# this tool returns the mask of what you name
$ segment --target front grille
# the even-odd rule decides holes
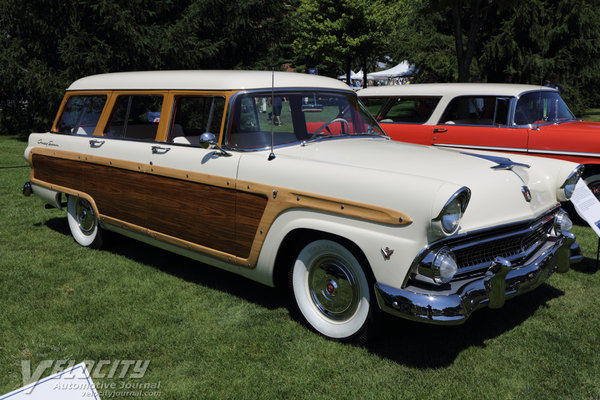
[[[419,271],[421,264],[427,270],[431,268],[432,258],[441,248],[446,248],[453,253],[456,258],[458,270],[451,281],[461,281],[473,278],[478,278],[487,272],[495,258],[501,257],[509,261],[515,266],[522,265],[539,250],[557,237],[554,229],[555,213],[560,209],[558,205],[542,216],[534,220],[519,222],[471,232],[467,234],[454,236],[432,243],[420,252],[411,265],[411,273],[407,275],[403,285],[425,285],[429,288],[434,287],[444,288],[445,286],[434,285],[429,271],[422,275]]]
[[[497,238],[491,237],[472,245],[465,244],[456,246],[449,246],[455,253],[460,274],[464,270],[469,270],[474,269],[471,267],[488,266],[497,257],[501,257],[506,258],[512,261],[526,256],[537,249],[546,239],[552,228],[553,219],[551,218],[546,221],[536,223],[526,229],[510,234],[504,234]]]

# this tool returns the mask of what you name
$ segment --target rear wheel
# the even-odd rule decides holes
[[[336,241],[327,239],[311,241],[303,247],[298,254],[292,266],[290,281],[291,290],[296,304],[302,316],[309,326],[326,337],[338,340],[361,342],[365,340],[372,313],[372,304],[374,298],[368,277],[359,260],[350,249]]]
[[[98,218],[92,206],[88,200],[74,196],[69,196],[67,209],[68,215],[68,221],[71,233],[76,242],[83,246],[97,249],[101,247],[103,242],[102,231],[98,224]]]

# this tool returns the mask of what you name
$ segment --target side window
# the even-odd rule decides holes
[[[262,94],[250,95],[252,94],[237,96],[232,113],[232,118],[227,145],[236,148],[250,148],[254,149],[268,147],[271,143],[271,131],[273,131],[273,140],[275,145],[292,142],[298,140],[295,130],[300,128],[300,107],[307,106],[313,110],[313,106],[308,104],[308,97],[302,98],[307,102],[302,104],[300,96]]]
[[[117,98],[109,123],[104,131],[108,137],[117,137],[147,140],[154,140],[156,135],[160,118],[160,114],[163,100],[163,96],[157,95],[122,95]]]
[[[169,137],[169,141],[176,143],[198,145],[200,137],[203,133],[208,132],[213,133],[218,141],[225,105],[225,98],[218,96],[177,96],[175,99],[175,107],[174,116]]]
[[[92,135],[95,129],[107,99],[107,95],[86,95],[82,96],[70,96],[57,125],[58,132],[62,133],[82,135]]]
[[[494,96],[465,96],[459,97],[452,100],[445,111],[440,122],[442,124],[480,125],[506,125],[507,121],[509,99],[505,98],[498,98]]]
[[[378,118],[380,122],[411,123],[417,123],[421,124],[426,122],[430,117],[434,110],[440,100],[440,97],[403,97],[397,99],[385,113]]]
[[[381,111],[383,106],[388,102],[389,98],[387,97],[363,97],[359,99],[365,106],[371,115],[376,117]]]

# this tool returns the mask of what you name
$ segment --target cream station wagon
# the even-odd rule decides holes
[[[408,319],[441,324],[462,324],[473,311],[483,307],[500,308],[507,299],[540,286],[553,272],[566,272],[570,265],[570,248],[575,242],[568,216],[558,204],[570,198],[582,169],[571,162],[517,155],[454,150],[395,142],[384,134],[348,86],[329,78],[293,73],[250,71],[166,71],[103,74],[77,80],[68,88],[50,133],[31,133],[25,155],[31,166],[31,181],[24,186],[24,194],[34,193],[56,208],[66,206],[69,225],[76,242],[86,247],[100,247],[105,230],[117,232],[244,276],[270,286],[287,285],[300,317],[319,334],[338,340],[364,340],[378,308]]]

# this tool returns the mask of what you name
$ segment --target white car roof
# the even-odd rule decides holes
[[[352,91],[347,85],[338,80],[321,76],[288,72],[254,71],[224,70],[180,70],[178,71],[150,71],[109,73],[84,77],[72,83],[67,90],[71,91],[78,90],[211,90],[231,90],[270,89],[274,80],[273,88],[319,88]]]
[[[517,96],[522,93],[537,90],[557,91],[549,87],[532,85],[499,83],[427,83],[425,84],[412,84],[385,86],[370,87],[357,91],[359,97],[397,96],[401,95],[424,96],[449,96],[453,97],[461,95],[483,95],[506,96]]]

